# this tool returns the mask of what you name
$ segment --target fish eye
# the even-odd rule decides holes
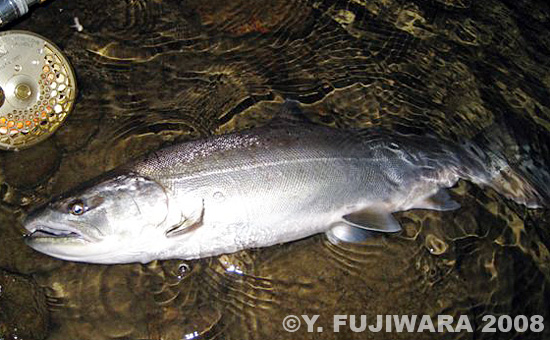
[[[69,212],[74,215],[82,215],[85,211],[85,206],[83,202],[79,200],[72,202],[69,206]]]

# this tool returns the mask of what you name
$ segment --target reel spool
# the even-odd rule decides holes
[[[76,95],[76,84],[75,75],[69,63],[57,46],[42,36],[30,32],[13,30],[0,33],[0,149],[9,150],[18,150],[29,147],[49,137],[60,125],[66,118],[73,108]]]

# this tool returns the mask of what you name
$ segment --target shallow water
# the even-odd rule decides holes
[[[9,28],[32,30],[58,43],[71,61],[78,77],[79,93],[75,111],[52,138],[26,151],[0,153],[0,339],[253,339],[544,339],[550,336],[550,262],[549,210],[530,210],[506,200],[494,192],[462,181],[451,193],[463,208],[454,212],[412,211],[396,214],[404,229],[402,234],[371,239],[367,245],[330,245],[323,234],[284,245],[193,261],[161,261],[143,265],[100,266],[59,261],[33,251],[24,244],[17,218],[25,211],[83,181],[160,146],[267,123],[285,97],[301,101],[309,117],[319,123],[343,128],[379,125],[420,134],[431,131],[446,139],[471,138],[499,120],[531,147],[529,156],[544,165],[550,158],[548,151],[550,124],[550,7],[543,1],[450,0],[296,1],[202,1],[148,0],[108,1],[56,0],[33,10],[32,14]],[[333,314],[366,315],[370,321],[377,315],[468,315],[475,332],[457,334],[352,332],[344,326],[338,334],[331,331]],[[547,328],[541,333],[481,333],[485,314],[543,315]],[[324,327],[324,332],[286,332],[281,325],[285,315],[321,315],[315,324]],[[84,28],[80,33],[72,26],[76,16]]]

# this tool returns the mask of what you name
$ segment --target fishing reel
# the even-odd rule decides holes
[[[0,33],[0,149],[9,150],[20,150],[31,146],[47,138],[61,125],[73,108],[76,96],[76,80],[74,72],[67,59],[56,45],[47,39],[37,34],[25,31],[11,30]],[[0,25],[5,23],[24,14],[28,11],[28,6],[43,1],[35,0],[0,0]]]

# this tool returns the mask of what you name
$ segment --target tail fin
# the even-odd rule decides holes
[[[527,172],[522,169],[509,163],[503,163],[507,161],[499,158],[495,163],[503,164],[495,169],[492,175],[491,180],[488,185],[495,190],[504,196],[530,208],[537,208],[548,207],[548,197],[547,190],[542,190],[548,183],[541,183],[537,180],[537,176],[532,176]]]
[[[479,176],[469,176],[472,181],[489,186],[505,197],[531,208],[549,207],[550,199],[550,176],[542,153],[546,150],[535,151],[528,141],[524,140],[500,123],[495,123],[481,134],[465,144],[470,156],[476,158],[483,169]],[[542,144],[543,149],[547,144]]]

